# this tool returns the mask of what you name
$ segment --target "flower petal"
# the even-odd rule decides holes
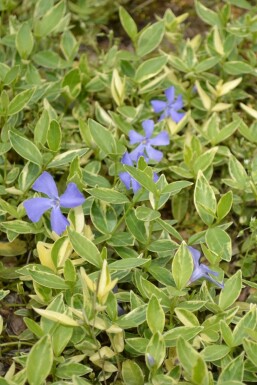
[[[200,264],[200,267],[205,274],[211,274],[215,276],[218,276],[219,274],[218,272],[211,270],[208,266],[204,264]]]
[[[155,113],[159,113],[165,109],[167,105],[168,104],[164,101],[158,100],[153,100],[152,99],[151,104]]]
[[[138,133],[134,130],[130,130],[129,133],[130,144],[132,144],[132,145],[137,143],[141,143],[145,138],[140,134]]]
[[[172,119],[173,121],[177,123],[184,117],[185,113],[180,113],[176,111],[173,109],[169,109],[168,114]]]
[[[141,187],[141,186],[138,181],[137,181],[133,178],[131,178],[132,189],[133,189],[134,194],[136,194],[136,193]]]
[[[167,118],[168,116],[167,109],[165,109],[163,113],[161,115],[158,121],[161,121]]]
[[[42,216],[46,211],[52,207],[52,203],[51,199],[38,197],[39,198],[32,198],[27,200],[23,202],[23,205],[29,218],[32,222],[38,222]]]
[[[131,186],[131,177],[129,173],[127,172],[122,172],[120,173],[119,174],[120,180],[123,182],[126,188],[127,189],[129,190]]]
[[[142,121],[142,126],[145,132],[147,140],[148,139],[152,136],[152,135],[154,128],[154,121],[149,119]]]
[[[190,246],[188,246],[188,248],[193,258],[194,262],[194,266],[197,267],[199,265],[199,261],[201,256],[201,252],[194,248]]]
[[[156,137],[149,139],[149,143],[152,145],[160,145],[158,146],[168,145],[169,143],[170,142],[168,133],[164,131],[161,131]]]
[[[75,183],[69,183],[65,191],[60,197],[60,206],[66,208],[71,208],[76,207],[82,205],[85,201],[85,199],[84,195],[80,192]]]
[[[137,162],[140,156],[146,157],[145,156],[145,149],[146,145],[144,144],[140,144],[140,145],[136,147],[133,151],[130,152],[130,158],[135,162]]]
[[[159,180],[159,176],[158,175],[155,171],[153,174],[153,181],[156,182]]]
[[[174,110],[178,110],[182,109],[184,105],[182,97],[182,95],[178,95],[177,99],[173,104],[172,102],[172,106]]]
[[[194,270],[189,280],[190,284],[191,283],[201,278],[206,277],[206,276],[205,272],[200,268],[202,267],[196,266],[195,266]]]
[[[221,283],[217,281],[207,274],[206,276],[205,274],[205,278],[209,281],[215,284],[221,288],[222,288],[223,290],[224,286],[223,282]]]
[[[70,225],[69,221],[67,219],[61,212],[60,208],[58,207],[53,207],[50,218],[51,226],[52,230],[57,234],[60,235],[64,230],[65,232],[66,227]]]
[[[131,158],[129,153],[127,152],[125,152],[122,157],[121,162],[121,163],[126,165],[133,166],[133,162]]]
[[[154,160],[158,162],[163,158],[163,153],[161,151],[154,149],[151,145],[147,145],[146,147],[146,151],[149,158],[149,159]]]
[[[172,86],[170,87],[164,91],[169,104],[172,103],[173,103],[175,95],[175,90],[174,86]]]
[[[48,172],[44,171],[34,183],[32,187],[35,191],[43,193],[47,195],[51,198],[57,199],[58,197],[58,191],[56,185],[56,184],[53,178]]]

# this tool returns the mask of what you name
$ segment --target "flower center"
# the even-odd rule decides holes
[[[51,201],[52,208],[53,207],[57,208],[60,207],[60,202],[59,198],[52,198]]]

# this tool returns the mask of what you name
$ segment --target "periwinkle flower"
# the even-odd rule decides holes
[[[205,264],[199,263],[200,257],[201,257],[201,253],[196,249],[190,246],[188,246],[188,248],[192,256],[194,264],[194,269],[189,281],[189,283],[191,283],[201,278],[204,278],[215,284],[221,288],[224,288],[224,284],[217,281],[208,274],[211,274],[215,276],[218,276],[218,273],[212,270],[207,266]]]
[[[155,113],[159,113],[162,112],[161,116],[160,117],[160,121],[166,118],[170,118],[175,122],[177,123],[184,117],[185,113],[181,112],[177,112],[182,109],[184,104],[183,105],[182,95],[178,95],[177,100],[175,97],[175,90],[174,86],[172,86],[170,87],[164,91],[167,101],[157,100],[152,100],[151,103]]]
[[[141,185],[127,172],[125,171],[118,174],[121,180],[124,184],[127,190],[128,188],[128,191],[131,187],[133,189],[134,195],[141,187]],[[121,160],[121,163],[126,165],[133,166],[133,162],[128,152],[125,152]]]
[[[161,151],[155,149],[151,146],[164,146],[169,144],[169,137],[168,133],[164,131],[160,132],[157,136],[153,137],[152,136],[154,128],[154,120],[145,120],[142,124],[145,134],[144,136],[131,129],[129,133],[130,144],[135,144],[140,143],[130,154],[130,156],[133,161],[137,161],[140,156],[144,156],[147,162],[149,160],[154,160],[158,162],[162,159],[163,155]]]
[[[78,189],[75,183],[69,183],[64,193],[59,198],[57,187],[52,176],[48,172],[44,171],[41,175],[34,183],[32,187],[33,190],[39,192],[46,194],[49,198],[43,197],[38,197],[29,199],[23,202],[27,215],[32,222],[38,222],[44,213],[49,209],[51,209],[50,219],[52,230],[59,235],[67,228],[70,224],[66,217],[61,213],[60,207],[67,208],[73,208],[82,204],[85,200],[84,196]]]
[[[141,187],[140,183],[127,172],[125,171],[118,174],[121,180],[124,184],[127,190],[129,190],[131,187],[135,195]],[[127,152],[125,152],[121,160],[121,163],[130,166],[134,166],[133,160],[131,158],[131,154],[130,154]],[[153,179],[156,183],[159,177],[155,172],[153,175]],[[138,159],[140,156],[139,154],[139,156]]]

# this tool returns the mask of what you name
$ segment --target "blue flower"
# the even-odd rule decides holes
[[[219,282],[212,278],[209,274],[211,274],[218,277],[218,273],[212,270],[207,266],[203,264],[199,264],[200,256],[201,258],[201,253],[197,250],[192,247],[189,246],[188,248],[192,256],[194,264],[194,269],[189,281],[189,283],[191,283],[201,278],[204,278],[215,284],[221,288],[224,288],[224,284]]]
[[[132,177],[127,171],[119,173],[119,176],[121,180],[124,184],[127,190],[129,190],[131,187],[134,193],[135,194],[141,187],[141,186],[137,180]],[[121,160],[121,163],[126,165],[133,166],[134,164],[132,159],[131,158],[131,154],[130,154],[127,152],[125,152]],[[155,172],[153,175],[153,179],[156,183],[159,177]]]
[[[25,209],[29,218],[33,222],[38,222],[44,213],[49,209],[51,209],[50,219],[52,230],[59,235],[63,232],[66,228],[70,224],[66,217],[61,213],[60,207],[69,208],[73,208],[78,206],[82,204],[85,200],[84,196],[78,189],[75,183],[69,183],[65,192],[59,197],[57,187],[52,176],[47,172],[45,171],[35,182],[32,187],[33,190],[39,192],[46,194],[49,198],[42,197],[32,198],[27,200],[23,202]]]
[[[141,187],[141,185],[127,172],[121,172],[119,175],[120,178],[123,183],[128,190],[131,188],[133,189],[134,195]],[[126,165],[133,166],[133,162],[128,152],[125,152],[121,160],[121,163]]]
[[[139,144],[130,154],[130,156],[133,161],[137,161],[140,156],[144,156],[147,162],[150,158],[150,160],[154,160],[158,162],[162,159],[163,153],[160,151],[153,148],[152,145],[160,146],[169,145],[169,137],[168,133],[164,131],[160,132],[157,136],[153,137],[152,136],[154,128],[154,120],[145,120],[142,124],[145,134],[145,136],[142,135],[133,130],[129,131],[130,144],[134,144],[139,143]]]
[[[161,116],[160,117],[160,121],[166,118],[170,118],[175,122],[177,123],[184,117],[185,113],[177,112],[183,108],[183,104],[182,95],[178,95],[177,99],[175,99],[175,88],[172,86],[170,87],[164,91],[167,101],[156,100],[152,100],[151,103],[155,113],[158,113],[162,112]]]

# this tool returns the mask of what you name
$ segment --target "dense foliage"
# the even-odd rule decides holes
[[[206,32],[186,39],[188,14],[175,16],[171,9],[140,30],[130,14],[129,2],[106,0],[23,0],[1,0],[1,17],[0,74],[1,91],[0,102],[1,133],[0,138],[0,256],[0,385],[72,384],[77,385],[115,384],[120,385],[237,385],[257,383],[257,255],[256,251],[257,237],[257,105],[256,101],[257,51],[257,7],[246,0],[218,1],[215,9],[208,9],[202,2],[195,0],[195,11],[206,26]],[[113,22],[123,27],[124,33],[119,36],[111,28]]]

